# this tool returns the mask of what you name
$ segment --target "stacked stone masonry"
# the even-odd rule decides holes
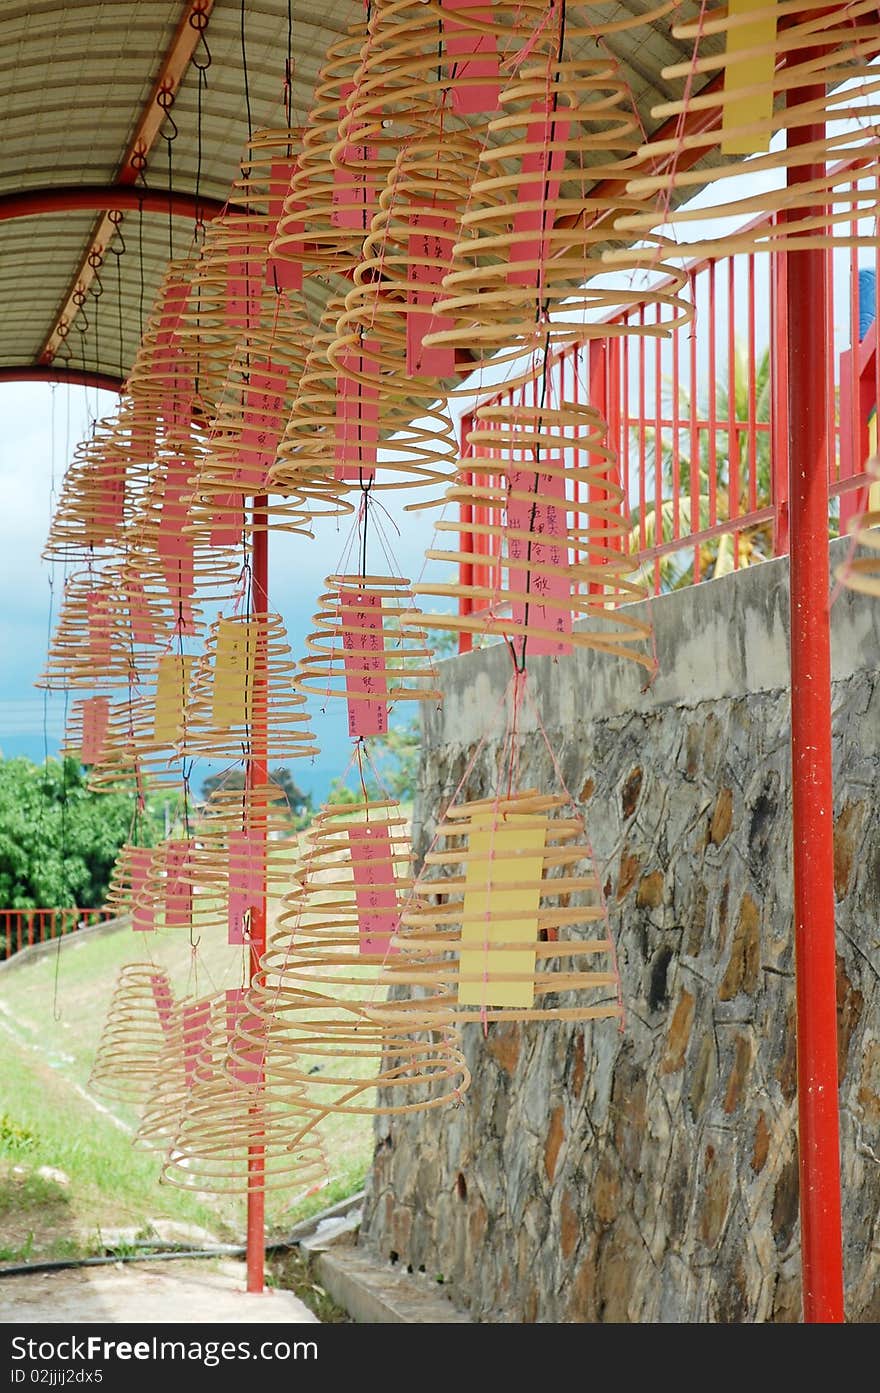
[[[477,1320],[513,1322],[754,1322],[799,1320],[801,1311],[791,833],[786,561],[776,561],[651,602],[661,671],[654,681],[597,653],[532,662],[529,681],[548,740],[528,708],[524,710],[520,783],[556,791],[559,781],[549,747],[586,818],[608,900],[626,1011],[625,1023],[497,1025],[464,1027],[473,1083],[459,1106],[379,1120],[360,1241],[384,1259],[427,1274]],[[854,1322],[880,1319],[880,604],[845,592],[833,608],[835,840],[841,1135],[847,1317]],[[444,705],[427,713],[415,831],[420,854],[499,708],[510,667],[502,644],[443,664]],[[460,797],[481,797],[493,786],[501,744],[492,734],[477,755]]]

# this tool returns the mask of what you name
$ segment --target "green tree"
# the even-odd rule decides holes
[[[69,757],[62,761],[51,759],[40,767],[22,756],[7,760],[0,758],[0,905],[11,908],[70,907],[96,908],[102,905],[119,848],[132,831],[134,799],[122,794],[93,793],[86,786],[85,774],[77,761]],[[145,841],[156,842],[160,830],[147,814],[141,823]]]
[[[654,496],[657,466],[656,441],[648,448],[645,514],[638,507],[632,513],[630,543],[633,555],[640,549],[643,529],[645,544],[650,547],[674,537],[676,512],[673,496],[673,443],[677,444],[679,483],[677,515],[680,535],[703,530],[710,526],[710,484],[711,462],[709,430],[700,429],[697,461],[691,461],[690,395],[686,387],[678,388],[678,441],[664,431],[660,450],[661,498],[659,510]],[[731,516],[733,477],[738,477],[737,512],[751,511],[748,430],[750,411],[748,346],[738,340],[727,377],[733,380],[733,402],[723,379],[715,387],[715,457],[716,516],[723,520]],[[738,558],[734,556],[735,537],[732,532],[705,541],[700,548],[701,578],[708,579],[733,571],[735,558],[741,568],[772,556],[772,523],[764,522],[738,533]],[[754,455],[756,508],[769,505],[771,493],[771,440],[769,428],[756,433]],[[693,582],[693,552],[687,548],[660,558],[661,588],[667,591]],[[770,348],[764,350],[754,366],[755,418],[758,424],[769,424],[771,404]],[[697,418],[704,421],[709,417],[708,400],[700,399],[696,407]],[[693,467],[697,470],[697,509],[693,505],[691,483]],[[671,415],[672,403],[667,396],[663,414]],[[735,424],[733,431],[728,428],[731,404]],[[738,462],[738,471],[732,476],[731,459]]]

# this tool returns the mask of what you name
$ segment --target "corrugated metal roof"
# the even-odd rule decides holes
[[[63,0],[5,0],[0,9],[0,197],[18,191],[87,184],[112,185],[186,6],[182,0]],[[0,368],[35,364],[71,289],[97,219],[81,212],[55,212],[0,222]],[[117,375],[131,364],[141,332],[141,304],[148,312],[169,255],[168,219],[157,213],[127,212],[122,227],[125,251],[117,271],[116,258],[108,254],[84,311],[59,353],[73,364]],[[241,0],[216,0],[205,32],[212,60],[203,105],[200,188],[203,195],[224,201],[237,174],[249,130],[241,49]],[[657,127],[650,108],[675,93],[659,76],[661,68],[688,55],[688,46],[670,40],[671,22],[697,13],[696,0],[683,0],[675,11],[633,31],[607,33],[599,46],[587,39],[584,52],[613,53],[620,61],[648,133]],[[288,38],[288,0],[247,0],[245,29],[252,128],[285,126],[282,85]],[[309,111],[316,77],[328,45],[364,16],[363,0],[293,0],[293,122],[302,122]],[[171,149],[174,188],[194,192],[198,165],[197,118],[199,76],[191,65],[181,83],[171,112],[178,132]],[[589,5],[590,23],[657,9],[652,0]],[[145,181],[152,187],[168,187],[167,143],[160,138],[150,158]],[[308,279],[306,298],[315,320],[331,288],[329,277]],[[172,251],[183,255],[190,246],[193,226],[180,216],[173,220]],[[572,0],[572,13],[588,9]]]

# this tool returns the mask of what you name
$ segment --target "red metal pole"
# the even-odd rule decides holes
[[[798,1105],[803,1321],[835,1323],[844,1321],[842,1261],[835,949],[828,514],[830,447],[833,417],[827,390],[826,357],[832,340],[825,251],[804,249],[788,254],[786,297],[789,388],[789,478],[792,766]],[[789,147],[824,139],[824,123],[790,130]],[[802,165],[787,171],[788,186],[820,177],[820,166]],[[824,99],[824,86],[792,90],[789,103]]]
[[[264,1287],[265,1235],[264,1146],[252,1144],[248,1153],[247,1238],[246,1246],[247,1288],[248,1293],[263,1293]],[[253,713],[251,753],[247,767],[247,786],[249,790],[265,786],[268,780],[267,688],[266,646],[259,641],[255,646]],[[265,619],[268,612],[268,555],[267,498],[263,496],[254,497],[252,563],[252,619]],[[264,884],[262,903],[252,909],[250,919],[250,979],[254,977],[266,947],[266,901]],[[264,816],[257,816],[254,831],[266,838],[266,825]]]

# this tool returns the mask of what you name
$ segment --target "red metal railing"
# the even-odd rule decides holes
[[[0,948],[7,959],[23,948],[53,940],[82,928],[113,917],[113,911],[106,909],[65,907],[61,908],[0,909]]]
[[[782,253],[757,252],[695,261],[688,266],[686,294],[696,311],[694,321],[662,339],[637,334],[591,339],[553,355],[547,371],[548,391],[558,400],[588,401],[604,415],[617,456],[634,566],[656,594],[788,552],[788,474],[786,258]],[[836,425],[831,455],[829,529],[844,532],[851,516],[865,507],[866,460],[876,445],[872,416],[880,395],[880,356],[877,352],[877,286],[880,282],[880,251],[841,245],[825,254],[835,337],[826,387]],[[501,520],[478,517],[463,516],[462,548],[473,557],[462,565],[461,582],[492,587],[504,597],[500,538],[470,532],[468,524]],[[530,381],[485,399],[485,404],[532,402],[545,369],[539,362]],[[608,317],[607,323],[658,323],[660,307],[637,307]],[[859,289],[859,271],[875,275],[868,313]],[[856,218],[838,226],[842,238],[856,229],[864,236],[869,224]],[[472,417],[460,423],[463,465],[470,453],[466,440]],[[848,187],[866,187],[854,164]],[[751,227],[769,226],[773,219],[755,219]],[[461,650],[470,647],[470,635],[462,635]]]

